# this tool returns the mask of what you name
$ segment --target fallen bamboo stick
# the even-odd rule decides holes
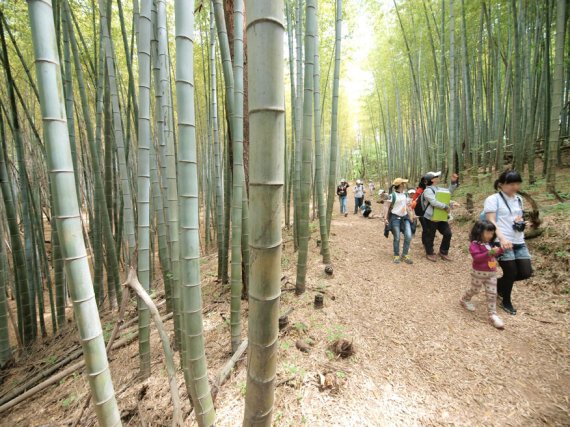
[[[241,358],[245,352],[248,346],[248,341],[246,338],[240,345],[236,351],[229,360],[222,368],[216,379],[216,386],[220,387],[226,381],[229,376],[235,365]]]
[[[15,388],[7,394],[0,399],[0,405],[3,405],[21,394],[35,385],[40,381],[45,378],[50,376],[54,372],[81,356],[82,352],[82,348],[79,348],[74,351],[68,356],[46,369],[36,375],[28,380],[23,384]]]
[[[169,339],[164,327],[161,317],[155,304],[139,282],[135,269],[131,267],[127,281],[122,286],[129,286],[145,304],[149,310],[155,324],[161,340],[165,357],[165,364],[167,369],[173,407],[173,414],[172,425],[175,427],[183,425],[183,419],[179,394],[173,355]]]
[[[61,372],[53,376],[29,390],[23,393],[11,400],[1,406],[0,407],[0,413],[1,413],[11,408],[42,390],[80,369],[84,367],[85,363],[83,360],[73,365]],[[115,342],[112,347],[113,350],[126,346],[135,340],[138,336],[138,330],[128,336],[120,339]],[[172,318],[172,313],[169,313],[162,318],[163,322]]]

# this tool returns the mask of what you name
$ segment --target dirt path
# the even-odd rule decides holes
[[[488,324],[482,295],[475,298],[477,312],[469,314],[459,306],[458,299],[468,283],[470,263],[467,251],[467,231],[455,225],[451,255],[455,261],[431,263],[423,257],[419,235],[413,239],[411,252],[415,265],[392,264],[392,239],[383,238],[383,222],[377,218],[367,220],[359,216],[340,217],[335,209],[331,232],[334,276],[326,276],[315,245],[318,235],[316,229],[311,240],[306,293],[299,297],[293,294],[297,254],[292,249],[291,236],[285,235],[282,267],[287,278],[282,287],[281,312],[294,308],[289,317],[291,326],[280,334],[274,416],[274,426],[335,426],[494,425],[501,426],[570,425],[570,315],[568,295],[554,295],[550,284],[543,286],[530,280],[516,286],[513,299],[520,313],[513,317],[501,314],[507,326],[503,332]],[[111,370],[125,426],[169,425],[172,411],[157,331],[151,330],[153,377],[143,382],[138,381],[138,346],[137,341],[111,355]],[[72,425],[82,411],[88,390],[84,375],[71,376],[5,414],[0,426]],[[229,357],[229,298],[228,289],[215,281],[217,261],[213,255],[203,258],[204,323],[210,378],[214,377]],[[221,390],[216,401],[218,426],[239,427],[242,421],[246,378],[245,362],[241,362]],[[348,359],[336,359],[327,347],[339,337],[353,342],[357,353]],[[34,359],[16,369],[6,383],[21,379],[34,369]],[[91,407],[80,420],[83,427],[97,424]],[[312,308],[316,292],[325,292],[324,309]],[[180,370],[178,374],[185,414],[190,410]],[[312,343],[309,353],[301,353],[294,344],[299,340]],[[77,339],[75,329],[65,336],[66,348]],[[244,337],[247,332],[247,303],[244,303]],[[57,341],[40,354],[54,354]],[[550,262],[537,254],[537,266]],[[187,426],[195,425],[192,415],[187,418]],[[166,325],[171,335],[173,326],[170,320]],[[129,316],[134,316],[134,305]]]
[[[451,253],[455,261],[432,263],[424,258],[419,234],[413,240],[411,253],[415,261],[413,266],[392,264],[392,239],[382,237],[383,225],[380,219],[366,219],[350,214],[346,219],[336,214],[332,223],[332,242],[335,273],[333,278],[327,279],[317,256],[313,253],[308,292],[302,298],[301,306],[290,316],[293,322],[302,322],[307,325],[307,333],[294,330],[282,337],[275,413],[276,425],[345,426],[424,425],[570,425],[569,401],[570,387],[570,346],[567,314],[557,312],[548,295],[531,288],[529,284],[517,285],[513,298],[519,309],[518,316],[501,315],[507,324],[504,331],[497,331],[488,323],[482,295],[475,297],[477,312],[469,314],[460,307],[458,300],[469,279],[469,258],[466,252],[466,232],[455,229]],[[358,353],[348,360],[331,360],[326,351],[328,342],[342,336],[354,341]],[[218,412],[222,425],[234,426],[239,419],[241,404],[227,389]],[[317,375],[328,372],[335,376],[339,383],[338,390],[319,390]],[[295,340],[308,337],[317,343],[307,356],[295,349]],[[311,304],[316,289],[325,289],[325,309],[316,311]],[[297,304],[290,292],[283,292],[282,308]],[[243,372],[235,380],[242,388],[246,377]],[[539,305],[544,311],[534,311]]]

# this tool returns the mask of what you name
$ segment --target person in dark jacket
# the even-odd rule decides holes
[[[338,195],[340,204],[340,208],[341,214],[342,214],[346,217],[348,215],[347,204],[347,193],[349,185],[345,179],[341,179],[339,186],[337,186],[336,194]]]

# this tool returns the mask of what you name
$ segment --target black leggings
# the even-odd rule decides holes
[[[502,261],[498,261],[503,271],[503,276],[498,280],[497,287],[498,294],[501,295],[505,304],[511,304],[511,295],[513,287],[515,281],[519,281],[527,279],[532,275],[531,259],[515,259],[517,260]]]

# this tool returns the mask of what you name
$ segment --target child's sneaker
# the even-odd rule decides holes
[[[409,257],[411,256],[406,255],[401,257],[402,261],[403,261],[407,264],[413,264],[413,260]]]
[[[500,317],[498,315],[494,314],[489,317],[490,324],[491,323],[495,328],[503,330],[504,328],[504,323]]]
[[[395,264],[399,264],[401,260],[400,257],[401,256],[394,256],[393,261]]]
[[[466,301],[461,298],[460,300],[460,304],[467,310],[471,312],[475,311],[475,308],[472,302],[470,301]]]

